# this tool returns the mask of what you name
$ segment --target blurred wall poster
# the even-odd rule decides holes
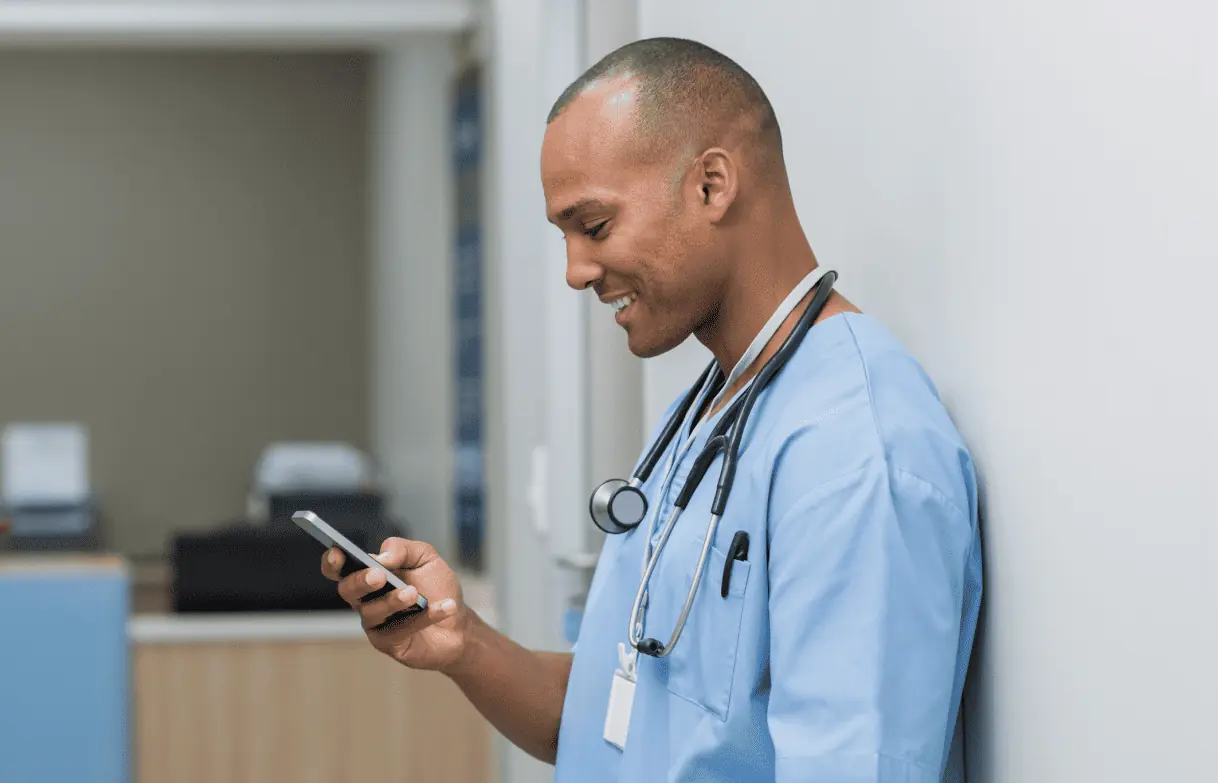
[[[456,188],[455,290],[456,388],[455,454],[454,485],[456,494],[454,508],[460,559],[465,566],[481,570],[484,532],[484,483],[482,347],[483,332],[482,303],[483,270],[480,179],[482,158],[481,71],[475,66],[462,71],[456,82],[453,123]]]

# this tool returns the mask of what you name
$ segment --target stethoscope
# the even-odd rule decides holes
[[[631,612],[629,638],[631,647],[654,658],[665,658],[672,652],[682,632],[698,590],[714,536],[734,482],[743,432],[757,398],[797,349],[829,299],[837,273],[817,268],[800,282],[774,314],[726,381],[712,360],[668,420],[630,480],[610,479],[599,486],[590,497],[590,513],[595,524],[607,534],[621,534],[637,528],[647,515],[649,504],[640,486],[646,482],[679,432],[683,429],[690,409],[701,399],[700,413],[708,396],[715,394],[715,403],[756,358],[780,326],[812,287],[817,287],[814,297],[775,355],[765,363],[745,392],[724,412],[695,461],[653,550],[650,534],[644,552],[644,570]],[[643,619],[648,583],[671,531],[718,453],[724,454],[706,533],[691,587],[667,645],[654,638],[643,638]],[[666,496],[672,470],[678,458],[674,450],[662,494]],[[686,441],[685,450],[693,441],[696,427]]]

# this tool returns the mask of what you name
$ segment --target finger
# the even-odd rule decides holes
[[[338,593],[348,604],[356,608],[360,607],[364,596],[381,588],[385,585],[386,577],[385,572],[378,568],[368,568],[347,576],[340,581],[338,587]]]
[[[338,582],[343,578],[341,572],[346,559],[345,554],[337,547],[330,547],[323,555],[321,569],[324,576],[331,581]]]
[[[413,585],[397,590],[385,596],[362,604],[359,608],[362,623],[365,629],[372,629],[383,624],[388,618],[397,613],[417,608],[418,590]]]
[[[398,618],[391,619],[395,611],[385,612],[379,622],[375,624],[365,621],[365,629],[370,633],[379,633],[392,632],[396,634],[413,634],[455,615],[458,610],[457,602],[450,598],[438,602],[432,601],[425,610]],[[369,606],[382,601],[388,601],[394,596],[390,596],[375,602],[370,602]],[[403,608],[407,608],[415,602],[412,597]],[[393,595],[401,593],[405,595],[404,591],[400,590]]]
[[[380,554],[376,556],[378,561],[389,568],[410,570],[422,567],[439,558],[433,546],[423,542],[405,539],[398,537],[392,537],[386,539],[382,544]]]

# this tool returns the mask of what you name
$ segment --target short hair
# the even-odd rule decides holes
[[[593,65],[563,91],[547,117],[547,124],[553,122],[576,98],[605,79],[627,76],[637,79],[636,119],[642,139],[664,154],[682,152],[691,144],[710,146],[734,128],[744,128],[755,137],[762,161],[782,163],[781,133],[774,109],[758,82],[738,63],[707,45],[692,40],[670,37],[658,37],[635,41],[618,48]]]

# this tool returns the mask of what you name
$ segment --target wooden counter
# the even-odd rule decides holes
[[[137,614],[129,624],[134,670],[134,767],[138,783],[331,783],[377,781],[436,781],[444,783],[494,783],[493,731],[454,685],[440,674],[406,669],[371,648],[353,612],[309,613],[217,615]],[[484,591],[471,584],[465,599],[490,623],[495,621]]]
[[[445,676],[403,668],[370,647],[354,611],[214,614],[176,614],[164,611],[156,577],[116,556],[0,556],[0,727],[0,781],[102,781],[118,783],[358,783],[379,782],[494,783],[497,777],[492,729]],[[489,590],[478,579],[463,578],[465,601],[493,626],[496,620]]]

